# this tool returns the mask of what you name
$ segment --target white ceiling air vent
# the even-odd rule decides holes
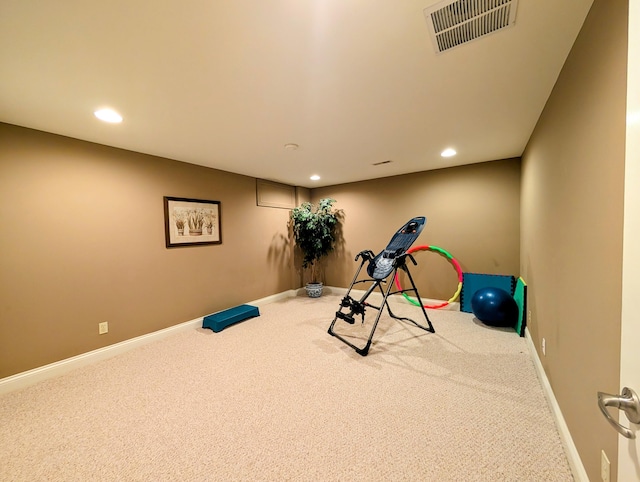
[[[448,0],[424,9],[424,13],[436,51],[440,53],[483,36],[513,25],[515,21],[518,0]]]

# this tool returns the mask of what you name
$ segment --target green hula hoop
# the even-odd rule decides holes
[[[423,251],[425,250],[438,252],[448,258],[448,260],[452,263],[458,274],[458,284],[457,289],[453,296],[448,301],[435,305],[422,305],[426,308],[436,309],[444,307],[453,302],[457,299],[461,291],[463,277],[462,270],[458,261],[447,251],[440,247],[429,245],[423,245],[414,247],[408,250],[407,255],[417,251]],[[408,296],[406,293],[402,292],[402,295],[407,301],[416,306],[420,306],[420,303],[416,300]],[[398,290],[402,291],[402,290],[397,272],[394,279],[394,281]]]

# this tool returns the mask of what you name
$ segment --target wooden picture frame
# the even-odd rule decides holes
[[[201,245],[222,244],[220,214],[220,201],[215,201],[164,196],[165,235],[167,248]]]

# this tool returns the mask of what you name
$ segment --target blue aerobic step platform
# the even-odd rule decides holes
[[[203,328],[210,328],[216,333],[221,331],[226,327],[235,323],[246,320],[246,319],[260,316],[258,307],[247,305],[242,305],[205,316],[203,320]]]

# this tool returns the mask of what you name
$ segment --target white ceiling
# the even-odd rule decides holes
[[[433,0],[55,0],[0,0],[0,121],[108,145],[299,186],[314,187],[513,157],[521,155],[593,0],[519,0],[515,26],[436,55],[422,10],[438,2]],[[92,114],[100,106],[112,106],[125,117],[119,125],[101,123]],[[446,146],[455,148],[459,155],[445,160],[439,155]],[[298,151],[284,149],[287,142],[300,145]],[[311,173],[322,176],[319,182],[309,181]],[[386,160],[394,161],[380,166],[371,165]]]

